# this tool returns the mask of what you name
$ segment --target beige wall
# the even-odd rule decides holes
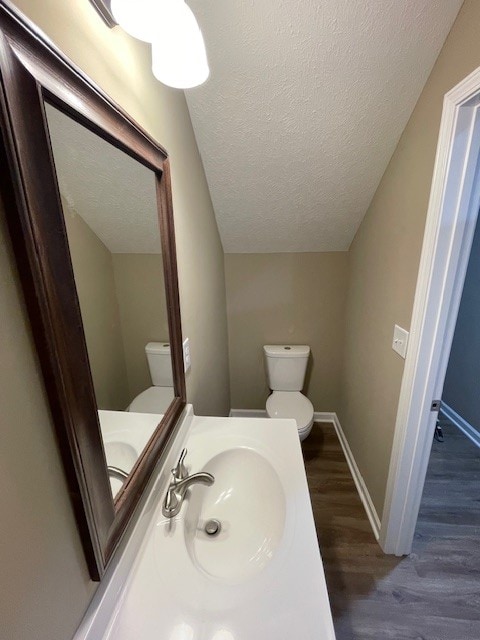
[[[100,409],[121,410],[126,408],[130,401],[124,346],[113,266],[112,254],[85,222],[80,215],[70,211],[66,202],[62,201],[77,291],[79,299],[84,329],[97,404]]]
[[[466,0],[438,59],[383,177],[366,216],[358,232],[349,252],[350,268],[342,400],[338,413],[350,446],[378,511],[382,514],[404,361],[390,349],[395,322],[409,329],[441,115],[444,94],[480,65],[480,48],[478,40],[478,26],[480,22],[480,3],[476,0]]]
[[[0,422],[2,437],[0,452],[0,507],[2,515],[0,555],[1,576],[0,583],[2,596],[0,602],[1,637],[11,640],[65,640],[70,638],[94,590],[94,585],[90,582],[65,482],[38,363],[36,357],[6,228],[3,208],[0,204],[0,352]]]
[[[72,636],[96,587],[90,581],[72,513],[34,348],[31,339],[16,271],[5,231],[2,212],[0,220],[0,277],[1,341],[0,380],[2,443],[0,450],[0,500],[3,511],[0,556],[2,596],[0,604],[1,635],[10,640],[66,640]],[[183,93],[165,88],[151,76],[149,49],[118,30],[111,31],[104,25],[88,1],[66,2],[62,0],[17,0],[16,4],[69,56],[169,150],[171,155],[183,328],[191,340],[192,370],[187,382],[189,398],[198,413],[223,414],[229,409],[227,341],[223,255],[206,182]]]
[[[141,392],[152,385],[144,346],[151,341],[169,341],[169,334],[164,285],[162,257],[160,254],[113,254],[113,263],[123,340],[130,401]]]
[[[112,254],[80,216],[69,210],[68,204],[62,199],[72,260],[98,408],[113,410],[124,410],[136,396],[152,384],[144,346],[151,341],[169,341],[169,335],[162,258],[161,254]]]
[[[309,344],[312,350],[305,390],[317,411],[335,411],[339,403],[341,358],[344,324],[347,272],[347,253],[329,253],[229,254],[225,255],[229,333],[229,350],[232,402],[232,408],[263,409],[269,392],[262,350],[263,344]]]

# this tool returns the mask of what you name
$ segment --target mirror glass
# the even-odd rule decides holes
[[[174,393],[156,191],[156,181],[154,172],[51,105],[45,104],[48,126],[87,348],[113,498],[117,494],[174,397]]]

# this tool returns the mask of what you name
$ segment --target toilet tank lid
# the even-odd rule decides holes
[[[157,354],[170,354],[170,344],[166,341],[164,342],[149,342],[145,347],[146,353]]]
[[[297,357],[302,357],[304,358],[308,356],[310,352],[310,347],[306,345],[264,345],[264,351],[267,357],[273,357],[277,358],[282,357],[286,357],[290,358]]]

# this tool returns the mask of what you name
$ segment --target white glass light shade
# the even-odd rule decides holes
[[[205,82],[209,75],[209,70],[204,40],[196,19],[193,13],[183,0],[162,0],[157,6],[156,14],[157,24],[155,25],[156,35],[152,43],[152,69],[154,76],[164,84],[176,88],[185,89],[197,86]]]
[[[111,0],[111,10],[114,17],[117,22],[127,33],[136,38],[151,43],[156,36],[157,17],[159,4],[168,0]]]

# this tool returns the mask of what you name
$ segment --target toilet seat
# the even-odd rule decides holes
[[[168,387],[152,386],[142,392],[132,401],[127,410],[130,412],[144,413],[163,414],[174,399],[173,387]]]
[[[307,436],[313,423],[314,411],[313,405],[308,398],[298,391],[274,391],[268,398],[266,404],[266,409],[267,413],[270,418],[292,418],[296,420],[299,433],[300,436]]]

